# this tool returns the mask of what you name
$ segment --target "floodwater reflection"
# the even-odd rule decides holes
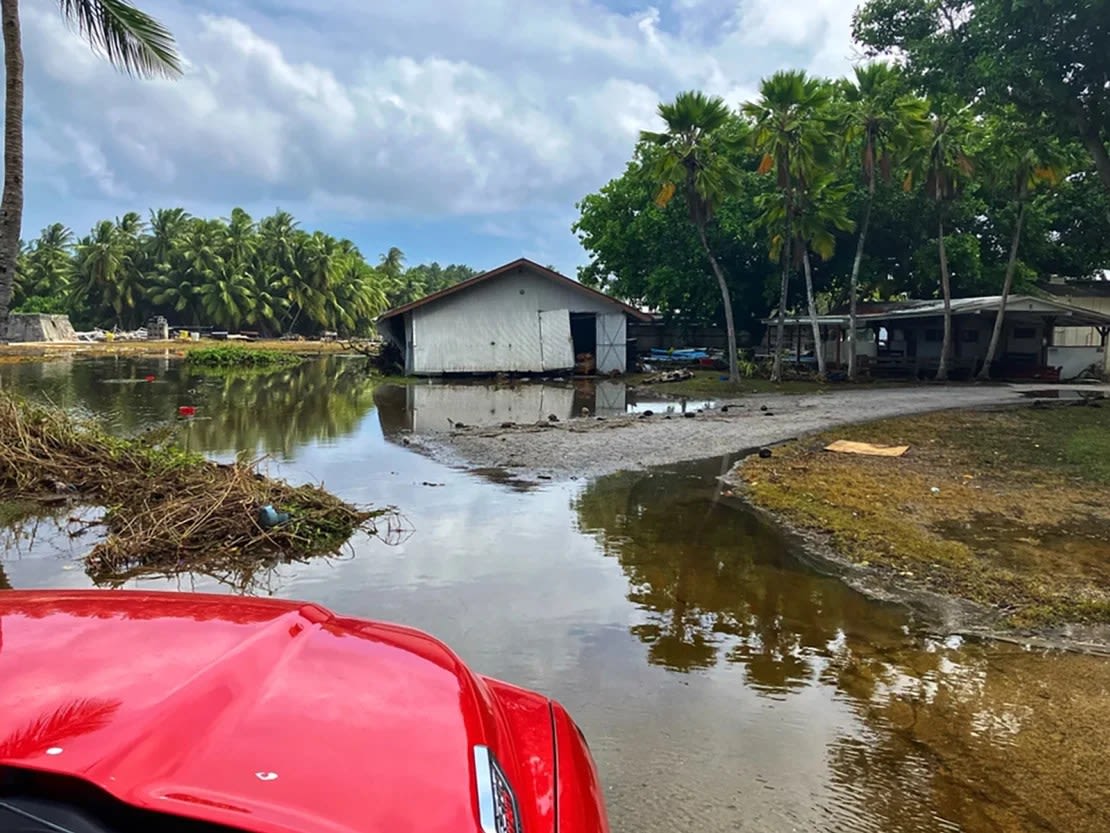
[[[591,739],[615,830],[786,833],[792,831],[903,833],[1053,831],[1059,833],[1104,833],[1110,829],[1110,782],[1104,763],[1110,707],[1110,665],[1102,658],[1028,651],[1000,644],[968,644],[931,631],[902,608],[870,602],[834,578],[817,575],[798,561],[794,544],[722,491],[716,479],[731,461],[719,460],[577,482],[542,482],[525,492],[511,478],[450,468],[404,447],[400,437],[426,423],[437,432],[455,422],[524,421],[630,409],[634,394],[618,386],[528,385],[396,385],[377,384],[360,361],[326,359],[275,373],[206,378],[173,361],[143,358],[0,366],[0,384],[83,411],[115,431],[133,433],[169,424],[197,449],[219,456],[241,451],[274,453],[273,475],[320,483],[351,502],[398,506],[411,522],[413,537],[394,549],[358,536],[349,558],[267,566],[248,577],[183,575],[128,577],[126,587],[260,593],[311,600],[347,614],[404,622],[440,635],[476,670],[546,692],[564,702]],[[71,538],[66,527],[75,507],[34,529],[34,538],[0,539],[0,581],[19,588],[91,586],[78,559],[96,533]],[[199,418],[183,424],[173,418],[179,405],[196,404]],[[155,383],[107,384],[106,379],[143,379],[151,373]]]
[[[621,380],[606,379],[569,382],[508,382],[499,384],[419,381],[403,385],[389,384],[379,386],[373,395],[387,436],[409,431],[420,434],[445,432],[456,425],[488,427],[508,423],[523,425],[547,421],[553,416],[561,421],[584,417],[611,417],[650,410],[656,413],[702,409],[715,405],[711,400],[667,398],[663,393],[646,394],[628,386]]]

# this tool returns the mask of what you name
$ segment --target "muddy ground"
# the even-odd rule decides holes
[[[840,390],[830,386],[827,392],[800,395],[760,394],[721,402],[718,407],[700,413],[606,418],[582,417],[563,422],[492,428],[468,428],[413,437],[409,441],[440,459],[467,466],[500,468],[524,475],[563,478],[592,476],[732,453],[781,442],[840,425],[952,408],[973,408],[1026,402],[1028,392],[1044,389],[1045,385],[921,385],[910,387]]]

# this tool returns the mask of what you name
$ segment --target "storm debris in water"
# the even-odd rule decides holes
[[[67,500],[106,507],[102,523],[108,533],[86,557],[86,568],[95,581],[139,572],[189,570],[217,571],[303,559],[336,553],[357,530],[386,537],[396,532],[394,510],[353,507],[315,485],[297,486],[261,475],[254,462],[217,463],[183,450],[150,432],[134,439],[118,438],[59,409],[44,407],[6,395],[0,396],[0,501],[57,502],[59,483],[65,483]],[[275,506],[282,523],[264,527],[260,510]]]

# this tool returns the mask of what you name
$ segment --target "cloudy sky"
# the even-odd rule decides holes
[[[586,258],[570,230],[575,202],[621,172],[640,129],[654,127],[656,103],[684,89],[701,88],[736,104],[752,96],[761,76],[786,65],[835,76],[847,72],[855,56],[848,32],[855,0],[672,0],[651,4],[632,0],[146,0],[140,5],[173,29],[189,68],[178,82],[141,82],[118,75],[63,26],[54,2],[31,0],[22,4],[27,74],[27,201],[24,236],[58,220],[83,234],[96,219],[154,207],[183,206],[195,214],[226,217],[236,204],[260,216],[279,206],[294,213],[305,226],[352,238],[370,259],[397,244],[411,261],[463,262],[484,269],[524,255],[571,273]]]

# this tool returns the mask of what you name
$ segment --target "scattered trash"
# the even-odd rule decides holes
[[[580,412],[580,416],[584,418],[588,418],[591,414],[590,408],[586,407],[582,407]]]
[[[549,422],[554,423],[556,423],[560,421],[558,417],[554,414],[550,414],[547,418]]]
[[[650,417],[654,416],[654,411],[650,410],[646,410],[641,413],[641,417]]]
[[[196,407],[194,406],[183,405],[178,408],[178,416],[185,418],[190,418],[196,416]]]
[[[720,409],[721,413],[726,413],[730,411],[730,406],[728,405],[722,405]]]
[[[768,411],[768,407],[767,405],[763,405],[759,407],[761,411],[764,412]]]
[[[678,369],[680,370],[667,371],[663,372],[644,380],[644,384],[650,385],[674,382],[688,380],[694,378],[694,373],[686,369]]]
[[[772,457],[773,455],[772,449],[764,447],[759,449],[758,456],[762,459],[767,459]]]
[[[510,429],[515,427],[515,423],[511,421],[507,421],[500,424],[500,428],[505,429]]]
[[[909,446],[886,446],[867,443],[838,440],[825,447],[825,450],[834,452],[886,457],[901,457],[909,450]]]
[[[290,521],[290,514],[286,512],[279,512],[274,508],[272,504],[266,504],[259,509],[258,516],[260,525],[265,529],[272,528]]]
[[[435,488],[440,487],[444,487],[446,483],[440,483],[425,481],[420,484],[426,487],[431,487]]]
[[[684,412],[683,417],[688,419],[693,418],[696,416],[696,412]]]
[[[449,425],[452,429],[463,429],[467,427],[467,425],[460,421],[455,421],[449,418],[447,418]]]
[[[540,474],[536,477],[541,480],[545,480],[549,481],[552,480],[552,475]]]
[[[144,377],[145,382],[149,383],[153,383],[156,379],[155,375],[151,374],[149,374]]]
[[[939,495],[941,491],[939,487],[931,487],[930,492],[934,495]]]

